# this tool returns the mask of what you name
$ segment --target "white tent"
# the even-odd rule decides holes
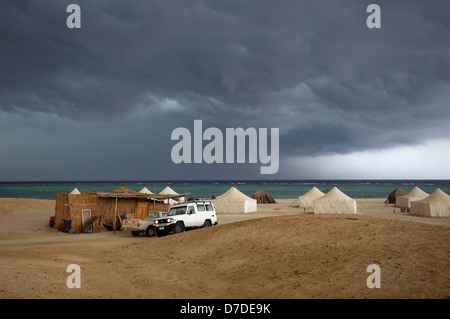
[[[324,193],[314,186],[313,188],[303,195],[299,197],[299,207],[302,208],[312,208],[314,205],[314,200],[319,198],[325,195],[325,193]]]
[[[335,186],[332,190],[320,198],[315,200],[314,201],[314,214],[357,214],[357,206],[356,201],[351,198],[345,194],[336,187]]]
[[[396,199],[396,205],[397,207],[401,207],[410,208],[411,206],[411,202],[421,200],[429,196],[429,194],[425,192],[416,186],[415,186],[412,191],[407,194],[408,195],[401,196]]]
[[[75,188],[69,193],[72,195],[77,195],[81,194],[79,190],[76,188]]]
[[[228,191],[214,199],[213,202],[217,213],[244,213],[253,212],[257,211],[257,200],[250,197],[244,194],[234,187],[231,187]]]
[[[415,201],[411,203],[411,214],[416,215],[432,217],[450,217],[450,196],[438,188],[432,193],[432,194],[424,199],[419,201]]]
[[[159,194],[172,195],[180,195],[168,186],[162,190]],[[184,197],[180,197],[177,202],[176,200],[170,198],[165,200],[165,203],[167,203],[171,205],[177,204],[180,202],[184,202],[185,200],[185,198]]]
[[[142,188],[139,192],[139,193],[146,194],[154,194],[149,190],[146,188],[148,187],[146,187]]]

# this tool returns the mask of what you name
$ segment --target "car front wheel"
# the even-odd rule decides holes
[[[177,222],[174,226],[174,233],[180,233],[186,230],[185,229],[185,228],[183,223],[179,222]]]
[[[155,229],[151,226],[149,226],[146,230],[146,235],[147,237],[151,237],[155,235]]]

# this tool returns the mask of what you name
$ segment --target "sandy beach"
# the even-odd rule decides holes
[[[69,234],[46,228],[49,217],[54,215],[56,201],[46,200],[0,198],[0,254],[1,298],[199,298],[421,298],[450,298],[450,219],[411,216],[390,205],[386,206],[383,199],[357,199],[358,215],[315,215],[299,209],[297,200],[278,199],[276,204],[258,204],[258,213],[238,214],[218,214],[219,225],[163,237],[134,237],[128,232],[105,230],[99,233]],[[65,282],[69,274],[66,270],[71,263],[81,267],[81,288],[69,289]],[[370,274],[366,270],[369,264],[377,264],[381,270],[381,288],[368,289],[366,282]]]

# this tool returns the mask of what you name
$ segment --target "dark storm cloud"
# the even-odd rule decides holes
[[[382,10],[382,28],[374,31],[366,27],[366,7],[371,1],[137,1],[2,1],[0,5],[0,86],[0,109],[10,115],[23,109],[50,114],[78,122],[100,122],[122,118],[149,117],[171,111],[183,116],[187,123],[194,118],[204,119],[209,125],[219,127],[280,127],[281,155],[312,155],[370,149],[420,142],[435,136],[449,136],[450,58],[450,24],[448,1],[377,1]],[[82,30],[68,30],[65,25],[67,4],[77,2],[82,8]],[[166,127],[176,127],[167,119]]]

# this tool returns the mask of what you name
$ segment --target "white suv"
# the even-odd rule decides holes
[[[210,200],[194,200],[171,207],[166,218],[154,219],[154,225],[157,236],[163,236],[172,231],[175,233],[179,233],[189,229],[204,227],[208,227],[218,224],[214,206]]]

